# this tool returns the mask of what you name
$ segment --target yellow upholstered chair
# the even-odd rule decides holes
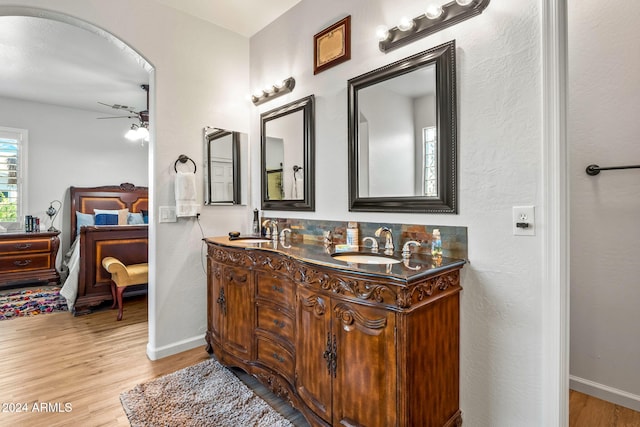
[[[148,263],[144,263],[128,265],[124,265],[121,261],[113,257],[105,257],[102,261],[102,265],[111,275],[111,291],[113,300],[113,304],[111,308],[115,308],[117,304],[119,310],[117,318],[118,322],[122,319],[123,311],[123,304],[122,300],[124,290],[129,286],[148,283]]]

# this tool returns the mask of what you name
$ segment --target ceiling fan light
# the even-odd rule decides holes
[[[149,132],[147,128],[142,126],[137,129],[137,139],[141,139],[147,141],[149,140]]]
[[[126,132],[125,137],[127,139],[131,141],[136,141],[138,138],[138,126],[134,124],[132,124],[131,128]]]

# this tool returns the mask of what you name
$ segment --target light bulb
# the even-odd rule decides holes
[[[379,41],[386,41],[389,36],[389,31],[387,27],[383,25],[381,25],[376,28],[376,36]]]
[[[149,132],[147,128],[142,126],[138,128],[137,133],[137,139],[141,139],[147,141],[148,141],[149,137]]]
[[[456,3],[461,6],[467,6],[473,3],[475,1],[473,0],[456,0]]]
[[[273,85],[274,88],[278,90],[283,88],[285,85],[285,84],[284,80],[278,80],[280,81],[276,81]]]
[[[407,17],[402,17],[398,25],[398,29],[402,31],[407,31],[411,29],[412,29],[415,24],[413,20]]]
[[[131,141],[135,141],[137,138],[138,131],[136,125],[132,125],[132,127],[128,130],[124,136],[125,136],[125,138]]]
[[[431,20],[439,18],[443,13],[443,9],[441,6],[432,4],[427,7],[425,14],[426,17]]]

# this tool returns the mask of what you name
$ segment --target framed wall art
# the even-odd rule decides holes
[[[351,16],[347,16],[329,27],[314,35],[314,75],[350,59],[351,55],[351,45],[350,34]]]

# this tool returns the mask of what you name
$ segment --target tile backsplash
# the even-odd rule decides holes
[[[397,251],[401,250],[402,246],[406,241],[413,240],[421,242],[422,246],[412,249],[415,252],[421,252],[430,253],[433,229],[440,229],[443,251],[443,256],[452,258],[467,259],[468,254],[467,239],[467,227],[409,224],[358,222],[360,243],[364,237],[375,237],[375,231],[382,226],[388,227],[392,230],[394,242]],[[341,221],[319,220],[287,218],[275,218],[266,216],[261,219],[275,219],[278,223],[278,231],[288,227],[292,230],[291,237],[292,241],[308,241],[323,242],[323,233],[329,230],[333,233],[333,244],[346,244],[346,230],[350,221]],[[384,244],[378,239],[381,249]]]

